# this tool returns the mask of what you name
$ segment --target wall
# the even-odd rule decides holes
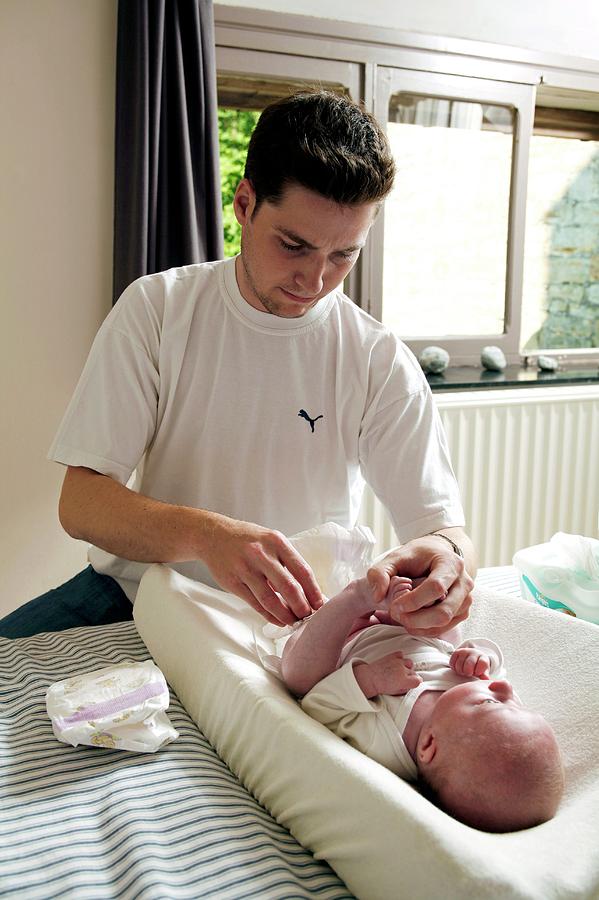
[[[3,184],[0,229],[2,330],[0,336],[0,376],[3,389],[2,438],[0,445],[0,615],[78,572],[85,563],[85,546],[66,537],[58,523],[55,509],[64,470],[44,457],[74,387],[97,327],[111,306],[112,192],[116,0],[2,0],[0,7],[0,107],[3,111],[0,157]]]
[[[263,9],[401,29],[416,32],[469,39],[595,59],[599,57],[597,37],[599,30],[599,4],[590,0],[521,0],[402,0],[377,0],[368,4],[361,0],[305,0],[292,4],[285,0],[219,0],[220,5]]]

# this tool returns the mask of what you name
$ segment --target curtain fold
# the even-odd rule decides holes
[[[128,284],[140,276],[175,266],[223,258],[219,163],[216,70],[212,0],[119,0],[118,13],[115,153],[115,205],[113,303]]]

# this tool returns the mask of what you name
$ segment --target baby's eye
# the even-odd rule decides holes
[[[498,703],[501,702],[497,700],[492,698],[486,698],[482,700],[481,703]]]

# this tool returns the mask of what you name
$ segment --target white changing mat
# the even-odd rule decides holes
[[[265,807],[319,858],[325,858],[360,900],[455,898],[530,898],[534,900],[586,900],[599,896],[599,628],[515,599],[480,590],[464,632],[491,636],[503,648],[508,672],[523,700],[545,715],[556,729],[567,765],[567,793],[556,819],[528,831],[498,835],[481,833],[451,819],[386,769],[359,753],[305,714],[281,683],[264,670],[256,654],[253,631],[263,621],[237,598],[189,580],[163,566],[150,566],[142,580],[133,612],[141,636],[184,705],[230,768]]]

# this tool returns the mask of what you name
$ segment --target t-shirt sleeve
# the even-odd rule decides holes
[[[125,484],[142,458],[154,435],[157,421],[159,379],[159,344],[160,324],[156,309],[149,302],[140,283],[135,281],[125,292],[99,330],[76,388],[48,454],[49,459],[67,465],[88,467]]]
[[[465,520],[458,487],[452,467],[445,433],[429,387],[417,362],[407,347],[390,335],[372,357],[372,391],[362,425],[359,447],[361,469],[368,484],[387,509],[398,538],[402,542],[443,527],[464,526]]]

